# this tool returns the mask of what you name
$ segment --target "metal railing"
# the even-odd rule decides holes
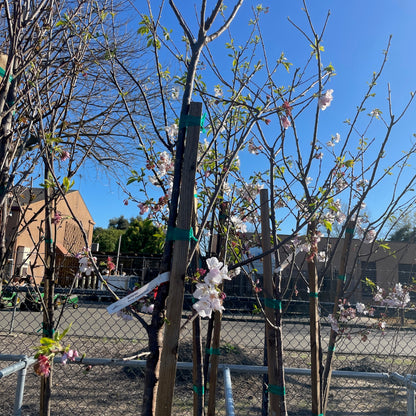
[[[72,385],[77,393],[77,402],[72,399],[73,390],[60,388],[53,399],[56,406],[63,408],[62,416],[87,414],[91,405],[84,391],[92,391],[91,395],[101,395],[96,411],[104,416],[117,413],[118,404],[124,402],[133,415],[142,398],[143,372],[138,362],[136,368],[127,364],[121,357],[131,357],[148,351],[148,338],[144,327],[136,320],[124,320],[106,311],[111,299],[107,292],[88,289],[77,289],[73,292],[78,298],[77,309],[60,301],[55,312],[57,317],[65,310],[57,330],[61,331],[71,325],[71,330],[65,338],[65,344],[90,357],[111,357],[115,359],[91,363],[91,370],[78,365],[66,369],[57,366],[53,379],[61,386]],[[355,330],[351,338],[341,337],[337,344],[337,360],[334,365],[335,370],[343,370],[341,377],[352,375],[348,380],[344,378],[333,379],[331,386],[332,393],[328,412],[337,410],[341,414],[348,414],[350,406],[363,414],[414,414],[414,387],[408,388],[406,397],[406,383],[416,381],[406,376],[416,370],[416,326],[413,320],[406,320],[404,325],[392,319],[383,331],[369,328],[378,319],[360,318],[347,326]],[[221,325],[220,364],[228,366],[232,375],[232,391],[234,398],[235,414],[244,415],[260,414],[265,404],[263,393],[264,381],[261,374],[248,373],[249,366],[263,366],[264,336],[264,320],[252,310],[255,299],[227,297],[224,302],[226,308]],[[25,354],[30,357],[42,334],[42,313],[37,310],[24,310],[10,302],[5,308],[0,310],[0,354]],[[308,319],[302,302],[293,302],[284,317],[284,332],[285,365],[292,370],[308,368],[310,364]],[[287,406],[295,414],[309,414],[309,401],[310,377],[305,373],[292,373],[287,380]],[[186,367],[182,370],[178,366],[178,382],[175,392],[175,412],[180,414],[190,407],[193,383],[191,373]],[[12,414],[14,389],[16,384],[14,376],[3,381],[3,390],[0,396],[0,414]],[[192,327],[188,324],[181,333],[179,356],[181,362],[192,361]],[[38,380],[29,372],[26,381],[23,414],[27,408],[35,414],[37,402],[27,402],[26,397],[38,397]],[[326,351],[330,327],[325,317],[321,318],[322,350]],[[218,414],[225,415],[224,388],[218,390]],[[113,378],[111,402],[103,392],[108,378]],[[182,314],[184,324],[190,315],[191,301]],[[367,329],[371,332],[364,343],[360,334]],[[200,320],[203,333],[207,330],[208,320]],[[135,400],[125,394],[128,389],[135,390]],[[222,375],[224,367],[220,367],[220,382],[224,381]],[[57,288],[57,293],[67,294],[66,290]],[[370,377],[374,374],[384,374],[376,379]],[[148,323],[150,315],[141,314]],[[26,298],[22,294],[20,304]],[[326,310],[322,309],[322,315],[326,316]],[[330,309],[325,303],[322,308]],[[359,379],[363,375],[368,379]]]
[[[225,367],[223,371],[224,385],[225,406],[226,408],[226,416],[234,416],[235,414],[234,403],[232,392],[232,385],[230,371],[229,367]]]
[[[348,371],[335,371],[331,372],[333,377],[342,378],[349,378],[369,380],[389,380],[406,387],[407,393],[407,416],[416,416],[415,405],[415,399],[416,381],[416,376],[409,374],[404,376],[397,373],[379,373]],[[224,374],[224,383],[226,407],[226,416],[234,416],[234,402],[232,394],[232,384],[230,370],[233,370],[237,372],[242,372],[244,367],[248,373],[263,374],[267,374],[268,368],[263,366],[236,366],[230,365],[228,366],[223,366]],[[289,368],[285,368],[285,375],[299,375],[310,376],[311,373],[310,369]]]
[[[407,416],[416,416],[415,405],[416,376],[410,375],[401,375],[397,373],[380,373],[349,371],[333,371],[331,375],[335,378],[349,378],[369,380],[384,380],[391,381],[405,387],[407,391]],[[18,361],[18,362],[0,371],[0,379],[19,371],[16,392],[14,410],[14,416],[20,416],[23,399],[24,386],[27,369],[27,367],[35,362],[35,359],[20,355],[0,355],[0,361]],[[223,371],[225,404],[227,416],[234,416],[235,412],[232,388],[231,372],[249,374],[267,374],[268,369],[266,366],[219,364],[218,369]],[[70,364],[77,364],[99,366],[119,366],[128,367],[143,368],[147,365],[145,360],[130,360],[99,358],[85,358],[81,359],[77,358],[75,362],[70,362]],[[310,370],[298,368],[285,368],[285,375],[295,375],[310,376]],[[177,362],[177,370],[187,370],[191,371],[193,364],[190,362]],[[60,358],[55,358],[55,362],[60,362]]]
[[[4,378],[8,376],[17,372],[18,374],[14,405],[13,416],[21,416],[24,390],[26,376],[28,367],[36,362],[36,359],[22,355],[0,355],[0,361],[17,361],[17,362],[1,370],[0,371],[0,379]]]

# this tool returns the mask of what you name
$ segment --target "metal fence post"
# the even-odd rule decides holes
[[[225,367],[223,372],[224,382],[225,406],[226,404],[226,415],[229,416],[235,416],[234,401],[233,402],[232,390],[232,386],[230,373],[230,369],[227,367]]]
[[[410,374],[406,375],[406,379],[407,399],[407,416],[415,416],[415,391],[413,387],[411,381],[412,377]]]
[[[17,383],[15,398],[14,409],[14,416],[21,416],[21,412],[22,408],[23,398],[25,382],[27,371],[28,361],[28,357],[24,357],[22,361],[26,362],[25,363],[25,366],[18,372]]]

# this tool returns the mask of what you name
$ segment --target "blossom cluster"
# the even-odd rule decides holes
[[[168,152],[164,151],[159,153],[155,161],[148,160],[146,164],[146,168],[154,173],[154,175],[149,175],[148,179],[151,184],[157,187],[161,187],[166,193],[156,202],[151,199],[143,202],[139,202],[137,205],[141,216],[151,210],[148,218],[152,218],[157,213],[161,212],[168,204],[171,195],[173,184],[173,177],[174,161]],[[176,128],[171,127],[170,131]],[[124,202],[127,206],[128,201]],[[176,135],[177,132],[171,133]],[[172,126],[177,126],[176,124]]]
[[[196,284],[196,289],[193,294],[193,297],[198,301],[194,303],[193,307],[201,317],[207,317],[211,318],[212,311],[217,311],[221,312],[225,309],[222,304],[225,296],[218,286],[223,283],[224,280],[231,280],[228,271],[228,267],[221,262],[217,258],[214,257],[207,259],[208,272],[205,275],[202,282]]]
[[[345,299],[341,300],[340,298],[338,305],[338,311],[336,315],[330,314],[328,315],[328,319],[332,329],[335,333],[340,333],[345,332],[340,327],[339,323],[346,323],[348,322],[357,316],[357,312],[359,314],[373,316],[374,314],[374,308],[367,309],[363,303],[357,302],[355,308]]]
[[[240,198],[245,202],[249,204],[253,203],[255,199],[259,194],[264,185],[263,184],[249,183],[244,183],[242,187],[238,189],[237,188],[237,193]]]
[[[340,224],[344,223],[346,219],[346,215],[342,212],[341,206],[341,202],[338,198],[336,201],[331,204],[327,212],[323,214],[323,219],[328,222],[332,224],[335,222],[339,224]]]
[[[70,349],[69,345],[65,347],[60,344],[61,340],[71,328],[69,327],[61,334],[57,331],[52,338],[44,337],[40,339],[40,346],[36,346],[37,353],[34,355],[37,360],[34,366],[34,371],[37,375],[47,377],[50,375],[51,368],[51,364],[54,358],[57,354],[61,354],[61,362],[64,366],[69,361],[74,361],[79,355],[78,350]]]
[[[282,106],[282,110],[284,111],[284,114],[280,115],[280,119],[281,125],[285,130],[289,128],[291,126],[291,122],[289,117],[293,116],[292,115],[291,110],[292,112],[292,107],[291,107],[289,102],[285,100]]]
[[[248,141],[248,151],[252,154],[257,155],[263,150],[263,146],[260,145],[258,146],[255,145],[252,139]]]
[[[318,104],[319,108],[323,111],[328,107],[329,107],[333,99],[332,92],[333,94],[333,89],[328,89],[324,94],[319,97]]]
[[[410,301],[410,297],[409,293],[407,289],[403,287],[401,283],[397,283],[391,291],[387,292],[383,289],[377,286],[377,289],[373,299],[381,305],[384,306],[396,308],[405,308]]]
[[[59,211],[55,211],[54,215],[52,217],[51,222],[56,225],[60,224],[63,220],[71,218],[70,216],[66,216],[64,215]]]
[[[339,299],[338,310],[337,315],[329,314],[328,319],[332,329],[338,334],[346,335],[350,339],[351,334],[345,332],[345,328],[342,328],[340,324],[348,322],[357,316],[357,314],[366,315],[373,318],[375,309],[372,307],[367,308],[365,304],[357,302],[354,309],[345,299],[343,300]],[[388,292],[377,286],[372,299],[380,305],[399,309],[403,309],[409,304],[410,300],[409,292],[408,288],[404,287],[399,282]],[[375,324],[372,324],[370,328],[376,328],[384,332],[386,325],[386,314],[381,312],[380,317]],[[368,329],[360,332],[363,341],[367,340]]]

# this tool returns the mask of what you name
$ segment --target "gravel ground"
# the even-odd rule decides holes
[[[95,366],[88,373],[83,365],[56,365],[53,378],[52,416],[95,415],[136,415],[140,413],[142,397],[143,377],[142,370],[125,367],[113,367]],[[403,415],[406,409],[406,390],[385,382],[333,378],[328,415],[332,416],[345,415]],[[261,415],[263,377],[260,375],[232,374],[233,393],[237,415]],[[289,415],[310,415],[310,381],[308,377],[287,375],[287,383],[286,387]],[[102,358],[119,357],[126,353],[137,352],[142,346],[134,345],[128,349],[122,340],[77,339],[78,343],[87,349],[89,357]],[[379,372],[388,371],[389,363],[387,358],[338,356],[333,369]],[[178,371],[175,394],[175,404],[174,415],[192,415],[192,403],[193,397],[191,375],[189,371]],[[236,346],[227,344],[221,348],[220,362],[231,364],[257,365],[262,362],[263,351],[259,349],[244,350]],[[26,380],[22,416],[34,416],[39,414],[39,379],[30,368]],[[17,379],[16,374],[1,380],[0,401],[0,415],[5,416],[12,415],[14,396]],[[38,336],[22,334],[7,337],[4,333],[0,338],[1,352],[12,351],[24,345],[23,351],[30,355],[31,347],[39,340]],[[294,368],[309,368],[309,355],[304,353],[286,351],[285,356],[286,366]],[[222,377],[220,376],[217,395],[217,415],[225,415]],[[180,350],[179,361],[191,361],[191,344],[182,344]],[[404,360],[400,366],[407,370],[413,364]],[[2,362],[1,369],[11,363]]]

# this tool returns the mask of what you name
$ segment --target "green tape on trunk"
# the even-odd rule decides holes
[[[345,283],[346,279],[346,275],[338,275],[338,277],[337,278]]]
[[[193,390],[196,394],[200,396],[204,395],[204,386],[199,386],[193,385]]]
[[[206,351],[205,349],[206,354],[213,355],[219,355],[221,354],[220,349],[216,348],[206,348]]]
[[[355,229],[353,228],[346,228],[345,233],[352,234],[354,234]]]
[[[310,292],[309,295],[309,297],[314,298],[318,298],[319,294],[316,292]]]
[[[286,394],[285,387],[283,386],[273,385],[269,384],[267,390],[268,392],[273,394],[276,395],[283,396]]]
[[[188,230],[177,228],[169,227],[167,231],[167,240],[174,241],[179,241],[177,240],[186,241],[190,241],[192,240],[196,242],[198,241],[195,237],[193,233],[193,229],[191,228]]]
[[[282,310],[282,306],[281,301],[275,299],[265,298],[264,299],[264,305],[267,307],[277,310],[281,311]]]
[[[184,115],[182,114],[180,118],[179,125],[180,130],[182,128],[190,126],[201,126],[201,117],[194,116],[190,115]]]
[[[0,76],[3,77],[4,77],[6,73],[4,68],[0,67]],[[9,77],[9,82],[12,82],[13,78],[13,77],[11,74]]]

